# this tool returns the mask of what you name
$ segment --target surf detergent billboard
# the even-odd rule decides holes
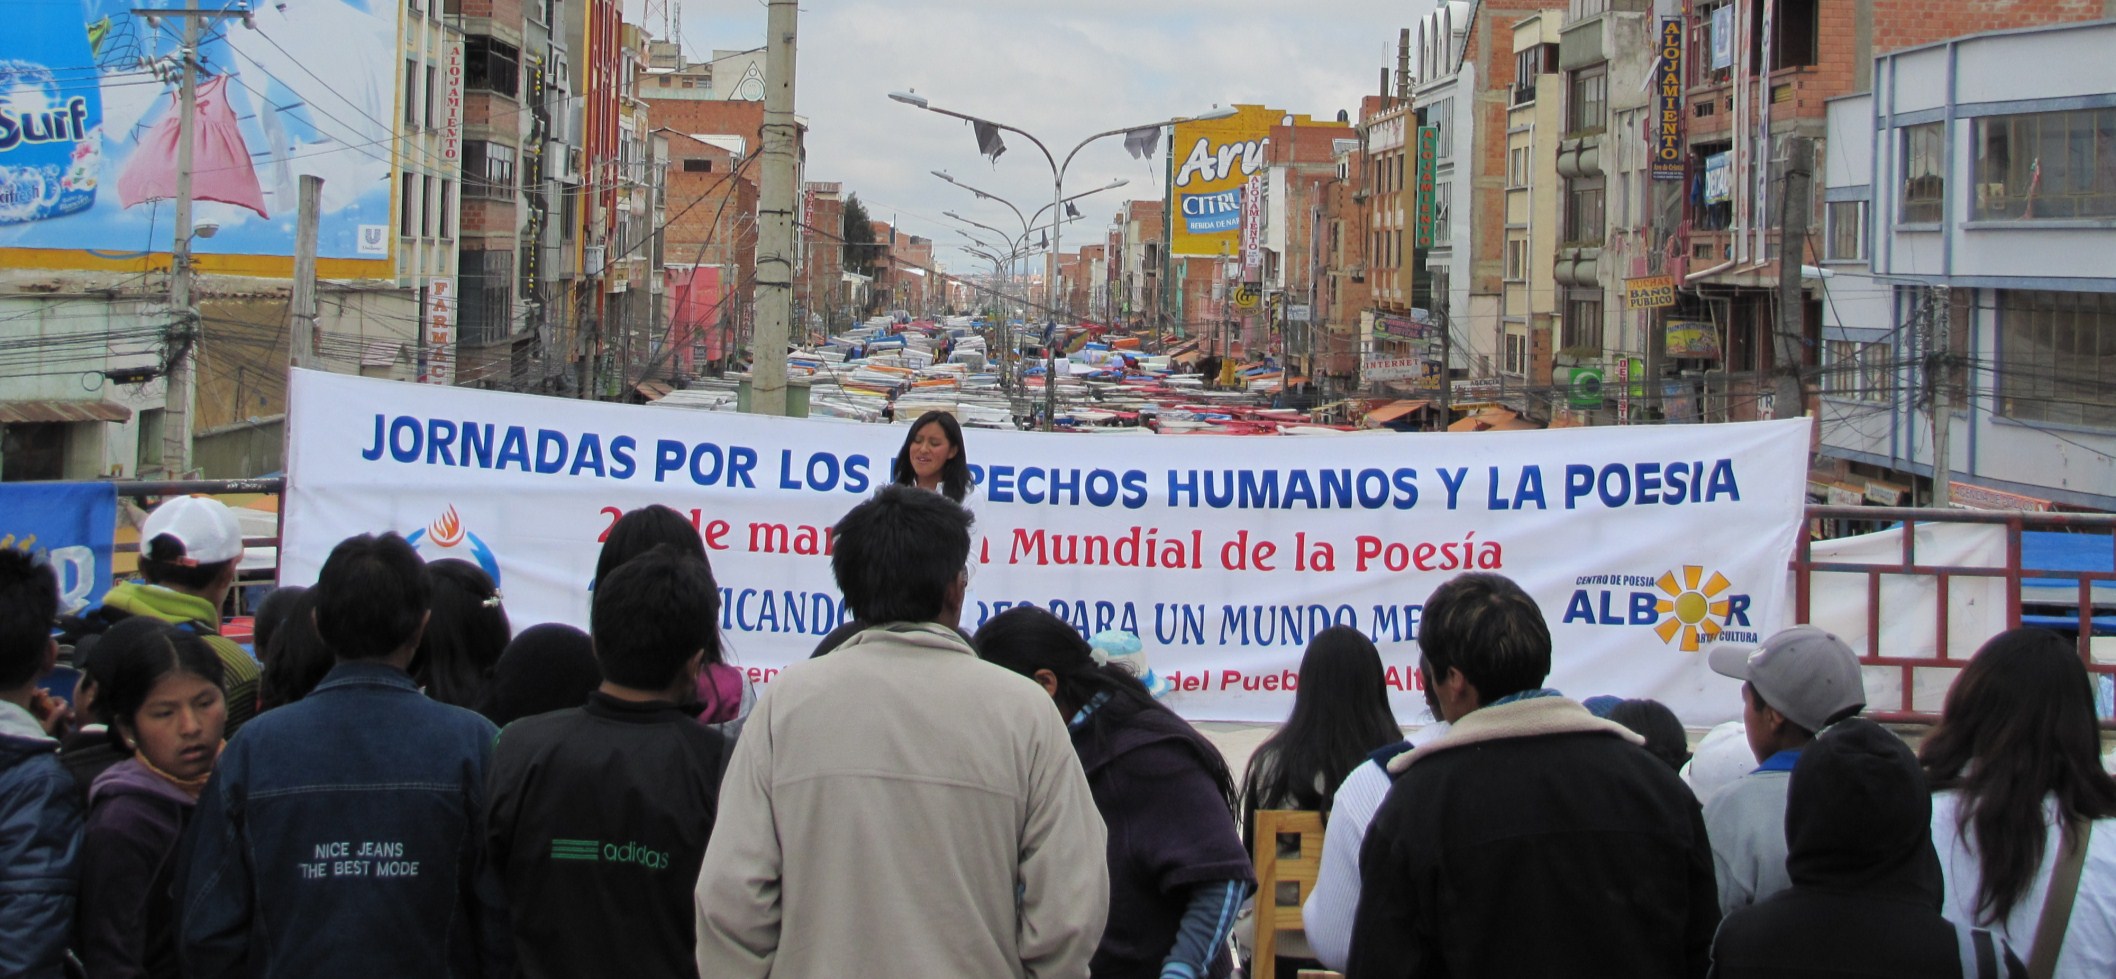
[[[250,24],[233,17],[200,20],[194,127],[194,222],[217,225],[217,234],[192,242],[198,255],[291,257],[300,176],[324,177],[319,253],[322,259],[384,263],[390,259],[391,159],[397,101],[396,5],[388,0],[282,0],[257,6]],[[10,0],[8,29],[0,32],[0,249],[12,249],[8,264],[38,267],[110,267],[171,246],[176,194],[182,18],[135,15],[136,0]]]

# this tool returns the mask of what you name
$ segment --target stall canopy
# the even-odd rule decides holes
[[[1382,425],[1429,407],[1432,402],[1420,400],[1399,400],[1366,413],[1364,420],[1368,426],[1373,427]]]

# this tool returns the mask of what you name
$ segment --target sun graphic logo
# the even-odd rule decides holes
[[[1716,641],[1724,629],[1722,624],[1733,611],[1734,600],[1722,597],[1731,587],[1731,582],[1716,570],[1705,579],[1703,566],[1686,565],[1682,568],[1680,582],[1675,571],[1664,572],[1655,584],[1666,597],[1656,601],[1655,612],[1665,617],[1653,629],[1663,642],[1674,643],[1680,637],[1680,648],[1687,653],[1700,649],[1700,641]]]
[[[405,539],[428,561],[450,557],[469,560],[478,565],[492,581],[496,588],[501,585],[501,571],[494,552],[475,534],[469,531],[452,503],[442,515],[426,527],[413,532]]]
[[[1697,652],[1704,643],[1716,641],[1755,642],[1749,618],[1751,595],[1735,592],[1727,576],[1699,565],[1685,565],[1655,577],[1624,574],[1581,575],[1561,621],[1565,624],[1648,627],[1665,643],[1678,645],[1683,652]]]

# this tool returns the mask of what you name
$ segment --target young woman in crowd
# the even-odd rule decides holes
[[[1338,784],[1373,751],[1404,738],[1388,705],[1384,667],[1376,646],[1364,635],[1350,626],[1333,626],[1313,636],[1303,655],[1294,705],[1286,722],[1254,751],[1243,779],[1241,828],[1246,842],[1253,832],[1255,812],[1260,809],[1286,809],[1328,812]]]
[[[598,559],[595,579],[600,580],[625,562],[665,543],[704,563],[710,572],[710,561],[702,539],[692,521],[668,506],[653,504],[624,513],[610,529]],[[756,700],[756,690],[743,671],[726,662],[726,648],[710,649],[699,673],[695,705],[699,722],[732,740],[737,738]]]
[[[96,708],[129,758],[105,771],[91,786],[82,855],[78,932],[80,957],[89,977],[177,977],[176,903],[172,893],[179,840],[220,753],[226,717],[220,658],[203,640],[152,617],[136,616],[117,623],[99,640],[99,655],[108,658],[108,680],[98,693]]]
[[[912,424],[903,446],[892,465],[891,482],[901,485],[914,485],[943,494],[957,503],[963,503],[972,489],[962,431],[955,417],[945,411],[933,410],[924,413]]]
[[[297,596],[285,619],[261,648],[262,670],[259,686],[259,710],[270,710],[302,699],[319,684],[335,664],[335,656],[317,633],[314,618],[318,595],[312,588]]]
[[[494,666],[511,638],[511,629],[498,588],[481,568],[468,561],[450,558],[429,562],[428,571],[432,587],[432,610],[411,667],[411,674],[432,700],[473,709],[483,700]]]
[[[510,642],[497,664],[480,712],[500,728],[517,719],[583,705],[603,680],[590,636],[576,627],[555,623],[543,623],[524,630]]]
[[[1945,880],[1945,916],[1961,924],[1993,929],[2025,959],[2032,954],[2055,866],[2072,847],[2085,846],[2085,858],[2054,974],[2062,976],[2116,976],[2116,781],[2102,769],[2093,688],[2072,641],[2042,629],[2022,628],[2002,632],[1983,645],[1947,692],[1941,720],[1924,742],[1919,756],[1933,792],[1932,841],[1939,853]]]
[[[1233,969],[1224,945],[1241,903],[1255,884],[1252,868],[1232,821],[1234,795],[1231,774],[1217,750],[1199,733],[1156,700],[1129,669],[1096,660],[1093,648],[1070,626],[1040,607],[1018,606],[991,618],[976,634],[975,644],[982,658],[1039,682],[1068,722],[1074,746],[1107,829],[1110,888],[1109,921],[1090,967],[1096,979],[1152,979],[1168,974],[1222,979]]]
[[[1646,738],[1644,749],[1679,773],[1690,760],[1686,730],[1671,709],[1656,700],[1646,699],[1621,700],[1608,711],[1607,718]]]

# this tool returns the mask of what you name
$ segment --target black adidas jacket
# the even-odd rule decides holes
[[[728,753],[727,741],[670,703],[630,703],[597,692],[585,706],[517,720],[500,733],[489,775],[488,842],[491,860],[504,879],[519,970],[524,979],[622,974],[640,977],[695,977],[693,891],[717,811],[717,792]]]

